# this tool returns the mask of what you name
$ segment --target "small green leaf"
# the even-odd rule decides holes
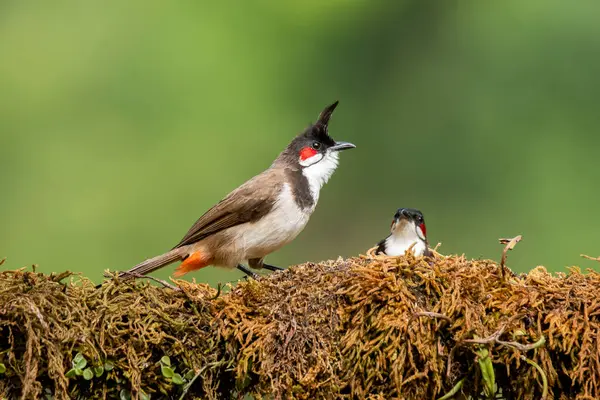
[[[465,380],[465,378],[463,378],[447,393],[443,396],[437,399],[438,400],[449,400],[454,398],[454,395],[458,393],[461,389]]]
[[[101,366],[97,367],[94,367],[94,373],[96,377],[100,377],[102,376],[104,372],[104,368]]]
[[[187,380],[191,380],[195,375],[195,371],[192,369],[191,369],[185,373],[184,378]]]
[[[82,370],[78,368],[74,368],[75,372],[75,373],[77,376],[81,376],[83,373],[83,371]]]
[[[172,378],[174,374],[174,370],[169,367],[163,365],[162,367],[161,365],[161,371],[162,375],[166,378]]]
[[[177,385],[183,385],[185,382],[181,375],[177,373],[175,373],[172,377],[172,382]]]
[[[495,375],[492,362],[487,349],[483,348],[475,352],[478,356],[478,362],[481,372],[484,383],[484,392],[487,398],[493,398],[496,391]]]
[[[125,389],[122,389],[120,392],[120,399],[123,400],[131,400],[131,395],[129,391]]]
[[[83,371],[83,378],[86,380],[91,380],[94,376],[94,374],[92,370],[89,367],[84,370]]]
[[[69,370],[65,375],[65,377],[69,378],[73,378],[76,377],[77,373],[76,375],[76,370],[73,368]]]
[[[4,374],[6,372],[6,368],[4,364],[2,363],[0,363],[0,374]]]
[[[139,394],[140,400],[150,400],[151,398],[151,396],[150,395],[145,393],[144,391],[140,391]]]
[[[74,358],[72,363],[74,368],[83,370],[87,365],[87,361],[84,356],[80,353],[77,353],[77,354]]]
[[[114,369],[114,365],[112,361],[107,360],[104,364],[104,370],[108,372]]]
[[[160,361],[162,364],[168,367],[172,366],[171,365],[171,362],[169,357],[167,356],[163,356]]]
[[[85,358],[82,353],[78,352],[74,357],[72,361],[73,367],[74,367],[81,362],[83,361],[81,360],[85,360]]]

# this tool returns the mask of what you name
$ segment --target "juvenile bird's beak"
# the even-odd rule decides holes
[[[329,148],[329,150],[334,151],[339,151],[353,148],[357,147],[353,144],[348,142],[337,141],[334,145]]]

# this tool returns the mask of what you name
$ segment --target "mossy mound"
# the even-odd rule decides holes
[[[4,376],[0,376],[0,399],[3,392],[10,400],[17,397],[37,399],[49,394],[58,399],[93,398],[143,398],[144,394],[158,399],[179,391],[179,386],[163,375],[160,361],[163,356],[169,356],[170,369],[184,375],[190,371],[202,371],[202,378],[193,388],[199,398],[219,395],[219,385],[226,369],[233,367],[222,362],[223,344],[217,341],[212,327],[215,310],[208,299],[214,290],[204,285],[186,285],[186,295],[146,284],[118,284],[111,282],[98,291],[88,279],[77,279],[68,284],[59,283],[71,273],[47,276],[29,272],[0,272],[0,360],[7,368]],[[81,368],[75,368],[76,353],[81,353],[85,361]],[[94,375],[91,379],[82,373],[88,368]],[[79,369],[72,378],[68,372],[73,369]]]
[[[433,258],[367,256],[299,265],[256,281],[240,282],[224,295],[205,285],[176,280],[181,292],[142,283],[110,281],[99,289],[83,278],[64,284],[69,275],[51,276],[22,271],[0,272],[0,361],[7,369],[0,377],[0,393],[9,398],[38,398],[49,392],[56,398],[187,398],[216,399],[241,398],[244,394],[279,399],[389,398],[426,399],[492,395],[517,399],[585,399],[600,398],[600,273],[592,271],[584,274],[574,267],[568,274],[549,275],[542,266],[520,276],[507,273],[504,279],[496,262],[437,255]]]

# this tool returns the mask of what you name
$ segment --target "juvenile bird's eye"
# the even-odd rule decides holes
[[[321,143],[320,142],[316,142],[316,141],[312,143],[312,147],[316,150],[317,150],[321,147]]]

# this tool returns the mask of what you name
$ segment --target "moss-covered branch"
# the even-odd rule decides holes
[[[349,259],[299,265],[256,281],[242,282],[217,296],[217,291],[205,285],[178,281],[181,291],[140,283],[111,281],[98,290],[85,278],[17,271],[0,272],[0,398],[40,398],[47,394],[57,398],[177,398],[227,399],[249,394],[279,398],[433,399],[501,393],[504,398],[540,399],[547,390],[549,399],[600,398],[600,272],[581,273],[578,269],[554,277],[541,267],[521,276],[506,275],[503,280],[499,265],[492,261],[439,256],[432,259],[407,257],[389,258],[370,255]]]

